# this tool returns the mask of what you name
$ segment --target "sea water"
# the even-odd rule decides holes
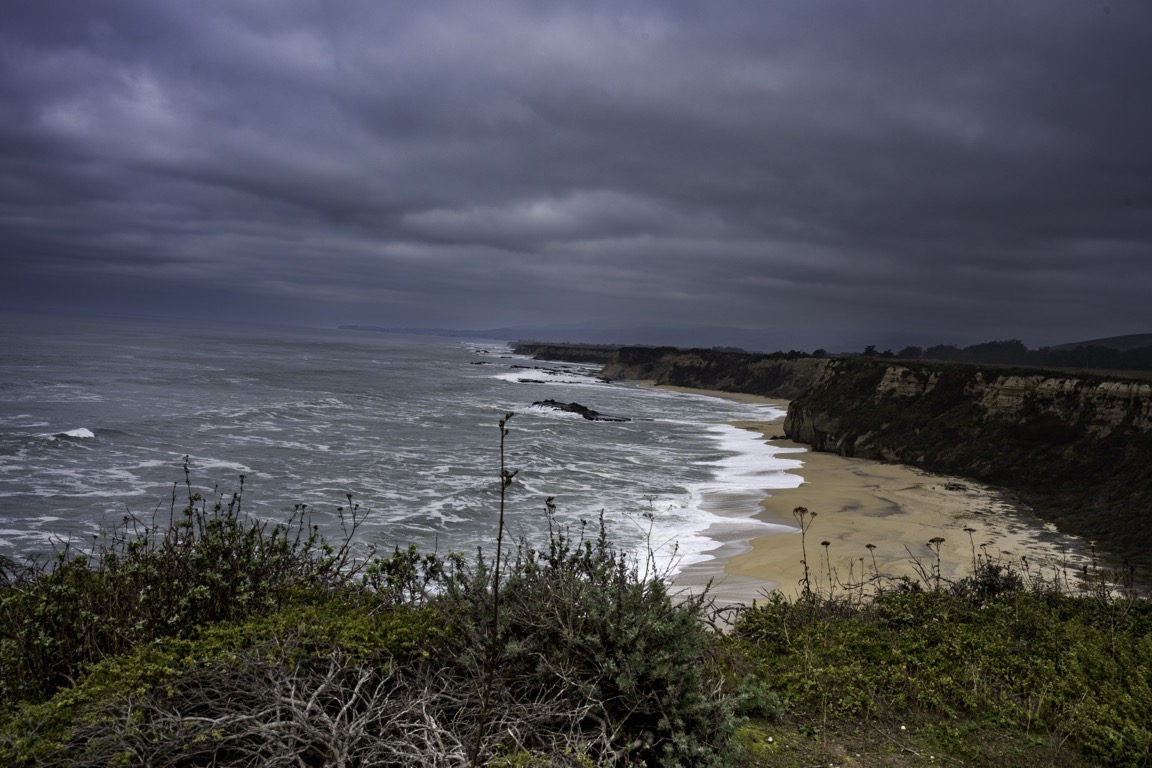
[[[162,526],[186,504],[185,456],[194,493],[227,501],[243,484],[242,509],[261,518],[283,522],[303,503],[326,535],[341,536],[339,508],[355,504],[365,516],[355,544],[473,552],[494,545],[500,490],[500,419],[510,412],[503,461],[517,473],[506,500],[507,535],[539,544],[546,534],[545,498],[554,497],[557,522],[575,532],[595,527],[602,514],[617,545],[637,553],[654,550],[661,568],[676,569],[712,558],[716,532],[740,524],[753,536],[773,529],[751,518],[765,493],[799,484],[798,462],[754,432],[734,428],[729,421],[776,419],[778,408],[596,379],[594,366],[536,361],[515,355],[503,342],[341,330],[165,324],[157,322],[8,315],[0,333],[0,554],[16,558],[49,551],[67,541],[82,544],[127,516]],[[546,399],[579,404],[629,421],[594,421],[532,403]]]

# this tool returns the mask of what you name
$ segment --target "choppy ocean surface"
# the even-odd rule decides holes
[[[387,547],[408,545],[468,552],[493,544],[499,491],[499,418],[514,411],[506,446],[507,465],[519,473],[510,491],[507,517],[510,535],[540,542],[546,530],[544,499],[554,496],[560,522],[576,527],[604,515],[618,545],[639,551],[651,545],[664,565],[679,567],[708,559],[717,545],[708,532],[739,522],[757,535],[772,528],[749,519],[770,489],[798,486],[798,460],[725,422],[771,418],[780,412],[766,406],[596,380],[594,367],[517,358],[504,343],[351,331],[149,324],[139,321],[3,316],[0,343],[0,554],[17,557],[50,550],[62,541],[82,542],[127,515],[167,521],[175,488],[179,510],[187,455],[196,491],[230,496],[245,475],[243,508],[266,519],[285,520],[297,504],[308,504],[323,531],[338,534],[337,507],[347,506],[347,494],[368,513],[358,540]],[[580,403],[599,412],[628,417],[628,422],[602,422],[531,405],[543,399]]]

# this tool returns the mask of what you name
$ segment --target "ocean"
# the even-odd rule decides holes
[[[395,546],[471,553],[494,544],[498,512],[500,419],[511,411],[504,460],[518,473],[508,493],[507,535],[539,544],[546,536],[545,498],[554,496],[558,521],[576,531],[604,516],[616,545],[638,553],[654,550],[660,569],[676,570],[714,557],[717,531],[739,526],[755,536],[778,528],[751,519],[760,500],[774,488],[797,487],[799,461],[729,421],[771,419],[782,414],[771,406],[598,380],[595,366],[536,361],[514,355],[504,342],[324,329],[177,324],[145,321],[5,315],[0,337],[0,554],[16,558],[51,552],[68,540],[81,545],[127,515],[162,523],[183,506],[185,456],[195,491],[228,499],[243,485],[243,510],[267,520],[286,520],[298,504],[307,504],[323,533],[340,537],[338,509],[351,501],[367,514],[354,543],[390,549]],[[576,403],[629,421],[594,421],[532,403],[547,399]]]

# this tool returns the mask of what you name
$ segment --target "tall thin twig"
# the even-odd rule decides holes
[[[486,729],[491,696],[493,677],[499,654],[499,623],[502,549],[505,521],[506,492],[518,471],[508,471],[506,466],[505,449],[505,440],[508,434],[507,423],[513,416],[514,412],[509,412],[499,421],[500,437],[500,489],[499,512],[495,557],[491,587],[492,591],[492,617],[489,642],[486,651],[482,682],[481,701],[475,746],[472,753],[470,765],[475,768],[479,765]]]

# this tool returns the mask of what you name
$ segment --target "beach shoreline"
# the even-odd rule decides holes
[[[813,588],[840,592],[880,574],[886,582],[904,577],[920,579],[939,573],[941,580],[959,579],[971,573],[976,559],[990,557],[1019,567],[1024,557],[1028,568],[1050,578],[1075,578],[1075,571],[1090,561],[1088,543],[1062,533],[1030,512],[1007,492],[964,478],[932,474],[913,467],[815,452],[784,437],[782,419],[774,421],[732,422],[733,426],[759,432],[768,444],[795,452],[787,455],[803,464],[793,472],[804,478],[797,488],[774,489],[761,501],[759,513],[746,526],[732,525],[706,533],[720,543],[709,560],[687,566],[673,578],[675,587],[694,592],[711,583],[711,595],[720,603],[750,603],[777,590],[787,596],[798,595],[805,575],[803,549],[807,549],[808,577]],[[660,388],[786,408],[787,401],[750,395],[673,387]],[[815,514],[802,543],[794,510],[799,506]],[[791,532],[763,534],[762,523],[791,526]]]

